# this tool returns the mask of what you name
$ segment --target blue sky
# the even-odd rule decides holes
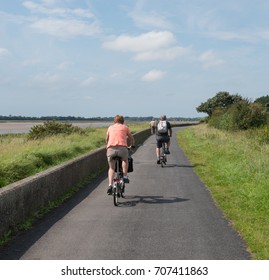
[[[256,98],[269,94],[268,79],[269,62],[269,1],[231,0],[222,1],[204,0],[68,0],[5,1],[1,0],[0,8],[0,115],[44,116],[53,115],[61,116],[106,117],[122,114],[126,116],[158,116],[162,114],[172,117],[200,117],[204,115],[196,112],[196,107],[220,91],[225,91],[255,100]]]

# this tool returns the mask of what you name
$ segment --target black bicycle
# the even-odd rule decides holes
[[[115,176],[113,180],[113,187],[112,191],[114,204],[116,206],[120,205],[119,204],[119,199],[120,197],[124,198],[126,196],[124,195],[125,189],[125,184],[123,178],[123,173],[121,163],[122,165],[122,161],[120,157],[116,157],[114,158],[116,162],[115,165],[115,169],[116,171]]]
[[[112,192],[114,205],[117,206],[119,205],[119,198],[125,198],[125,182],[124,182],[122,166],[122,161],[121,157],[114,157],[115,163],[115,175],[113,179],[113,185]],[[128,154],[129,152],[128,159],[128,173],[133,172],[133,162],[130,151],[131,151],[132,148],[135,148],[135,146],[131,146],[129,147],[128,148]]]
[[[160,161],[161,167],[164,167],[165,166],[167,162],[167,158],[166,153],[167,153],[166,144],[165,142],[162,142],[162,146],[160,154]]]

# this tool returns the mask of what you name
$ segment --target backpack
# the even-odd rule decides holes
[[[157,131],[160,133],[166,133],[168,132],[167,121],[163,120],[165,121],[159,121],[158,125],[157,126]]]

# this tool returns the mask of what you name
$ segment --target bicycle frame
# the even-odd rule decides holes
[[[112,189],[114,205],[117,206],[119,205],[119,200],[118,202],[119,197],[125,198],[124,194],[125,184],[123,180],[123,174],[121,166],[121,158],[117,157],[115,159],[116,163],[115,164],[116,173],[115,176],[113,180],[113,191]]]
[[[162,142],[162,145],[160,157],[160,161],[161,167],[165,167],[163,166],[166,165],[167,161],[166,152],[165,154],[166,147],[166,143],[164,142]]]
[[[125,189],[125,183],[123,178],[122,161],[121,157],[117,157],[119,156],[115,157],[114,156],[115,164],[115,175],[113,179],[113,188],[112,190],[114,205],[117,206],[119,205],[119,199],[120,197],[124,198],[126,196],[124,195]],[[130,149],[135,147],[133,146],[130,147],[128,147],[128,152],[130,156]]]

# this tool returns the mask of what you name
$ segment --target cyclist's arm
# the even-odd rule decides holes
[[[107,145],[109,138],[109,134],[107,130],[106,137],[106,143]]]
[[[130,146],[134,146],[135,145],[135,141],[134,138],[130,132],[129,131],[127,135],[130,142]]]
[[[169,137],[172,137],[172,129],[171,126],[168,130],[169,134],[168,132]]]
[[[172,137],[173,133],[171,124],[169,122],[168,131],[168,136],[171,137]]]

